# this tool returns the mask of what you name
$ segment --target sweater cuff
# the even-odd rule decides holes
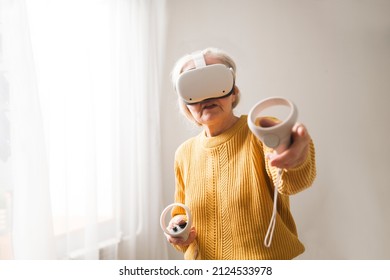
[[[309,145],[309,148],[308,153],[304,161],[305,162],[303,162],[297,166],[293,168],[283,170],[286,172],[290,172],[288,173],[295,172],[299,172],[307,168],[312,162],[314,154],[314,145],[312,141],[311,141]]]
[[[315,154],[314,145],[311,141],[309,150],[306,158],[304,162],[300,165],[292,169],[284,170],[282,177],[282,187],[278,190],[282,193],[290,195],[295,194],[307,188],[312,185],[316,176],[316,171]]]

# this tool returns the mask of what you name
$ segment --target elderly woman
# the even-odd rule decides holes
[[[299,240],[295,223],[289,207],[289,196],[298,193],[311,185],[316,177],[315,152],[311,137],[303,124],[296,124],[291,131],[292,142],[289,148],[282,153],[276,155],[260,141],[248,128],[246,115],[236,116],[233,111],[240,99],[240,90],[234,83],[232,89],[228,94],[218,97],[207,98],[191,104],[178,95],[181,110],[187,118],[204,129],[200,134],[184,142],[176,151],[174,169],[176,178],[175,201],[186,205],[192,210],[193,222],[190,234],[186,240],[167,236],[168,241],[178,250],[184,253],[184,259],[243,259],[292,259],[304,252],[304,246]],[[232,73],[235,81],[236,66],[231,57],[221,50],[210,48],[198,52],[204,60],[204,67],[216,64],[225,65]],[[279,169],[283,170],[279,179],[276,222],[271,246],[267,246],[264,241],[272,214],[274,191]],[[196,68],[197,62],[193,55],[187,55],[178,60],[172,72],[173,85],[181,75]],[[184,224],[186,219],[183,209],[175,208],[169,227]]]

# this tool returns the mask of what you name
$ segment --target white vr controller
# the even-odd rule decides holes
[[[272,97],[263,100],[257,103],[250,111],[248,117],[248,125],[253,134],[261,140],[266,146],[275,150],[279,154],[288,148],[291,142],[291,131],[293,127],[297,120],[298,112],[296,107],[294,103],[284,98],[278,97]],[[290,108],[290,111],[288,115],[285,120],[280,120],[272,125],[263,125],[261,120],[263,111],[274,106],[286,106]]]
[[[186,241],[189,235],[192,224],[192,217],[190,209],[185,205],[180,203],[173,203],[169,205],[162,211],[160,218],[160,225],[165,234],[169,235],[176,238],[181,238]],[[185,210],[187,218],[187,222],[186,222],[185,226],[178,225],[172,228],[173,229],[168,229],[168,228],[165,221],[166,221],[166,216],[169,210],[170,210],[174,207],[181,207]]]
[[[281,153],[289,147],[291,143],[291,131],[297,120],[298,113],[295,104],[288,100],[280,97],[270,97],[272,98],[265,99],[257,103],[250,111],[248,115],[248,125],[253,134],[263,142],[267,147],[271,148],[279,154]],[[280,182],[281,169],[279,169],[277,182],[274,189],[274,195],[273,210],[269,226],[264,239],[264,245],[270,248],[276,223],[278,190]],[[287,117],[283,120],[277,119],[272,116],[264,116],[264,110],[275,106],[286,106],[290,109]]]

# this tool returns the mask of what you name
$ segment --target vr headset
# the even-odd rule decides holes
[[[176,81],[176,89],[179,95],[186,104],[195,104],[206,100],[218,98],[226,97],[232,94],[234,90],[234,74],[232,69],[223,64],[218,64],[206,65],[203,54],[201,53],[197,53],[192,55],[195,64],[195,68],[182,73]]]

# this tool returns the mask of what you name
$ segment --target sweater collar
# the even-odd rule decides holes
[[[202,145],[206,148],[213,148],[218,146],[224,143],[237,134],[237,133],[242,127],[246,125],[247,121],[247,117],[246,115],[242,115],[233,126],[221,134],[218,135],[213,137],[207,137],[205,131],[201,132],[198,137]]]

